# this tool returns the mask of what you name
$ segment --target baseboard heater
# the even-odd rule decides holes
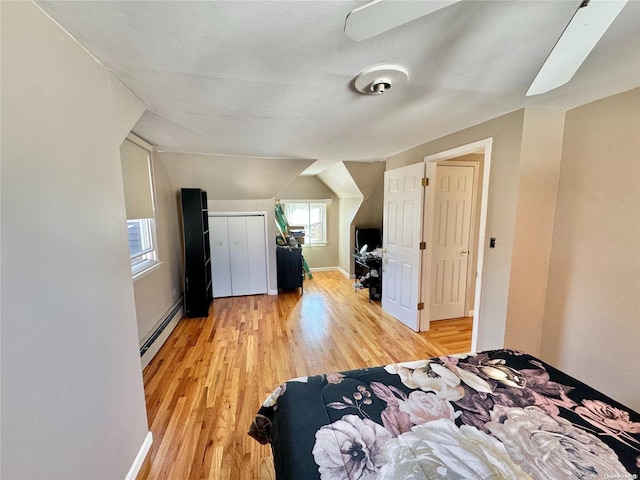
[[[161,334],[166,327],[171,321],[178,312],[183,306],[184,302],[182,297],[166,315],[164,319],[153,333],[145,342],[140,348],[140,356],[142,357],[149,349],[154,342]]]

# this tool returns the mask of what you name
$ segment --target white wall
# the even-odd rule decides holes
[[[119,146],[145,107],[31,2],[1,2],[2,94],[1,258],[2,334],[2,469],[0,475],[4,480],[23,479],[111,480],[125,477],[148,432],[138,346],[134,299],[129,260]]]
[[[570,110],[566,115],[564,138],[544,321],[542,332],[541,358],[601,390],[635,410],[640,412],[640,371],[637,360],[640,349],[640,234],[640,88]]]

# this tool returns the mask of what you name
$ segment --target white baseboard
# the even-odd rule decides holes
[[[278,295],[278,289],[274,289],[276,290],[270,290],[268,291],[268,295]]]
[[[310,268],[310,270],[311,272],[316,271],[332,271],[339,270],[339,267],[335,267],[320,267]]]
[[[350,274],[346,271],[340,267],[338,267],[338,271],[344,276],[349,279],[353,279],[355,278],[355,274]]]
[[[150,449],[153,442],[153,437],[150,431],[147,434],[143,443],[139,450],[139,451],[124,480],[135,480]]]
[[[474,310],[469,310],[467,316],[472,317],[474,316]]]
[[[145,353],[141,357],[142,370],[146,367],[157,353],[184,315],[184,307],[181,307],[173,316],[172,318],[160,334],[153,342]]]

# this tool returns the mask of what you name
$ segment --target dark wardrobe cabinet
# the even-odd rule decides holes
[[[212,298],[211,261],[207,201],[207,191],[195,188],[181,188],[181,196],[184,242],[184,272],[185,276],[184,291],[185,314],[189,317],[207,317]]]

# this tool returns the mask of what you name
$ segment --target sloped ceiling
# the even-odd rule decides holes
[[[339,162],[327,168],[316,176],[333,191],[334,191],[339,198],[343,198],[362,197],[363,195],[356,183],[343,162]]]
[[[565,108],[640,86],[640,1],[631,0],[570,82],[557,90],[535,97],[525,97],[526,90],[582,0],[510,1],[478,0],[463,1],[362,42],[356,42],[343,35],[345,16],[363,1],[73,1],[37,1],[44,10],[144,102],[147,110],[133,131],[163,150],[241,156],[289,158],[300,162],[315,161],[305,172],[313,175],[340,161],[380,160],[398,152],[534,103]],[[350,87],[356,74],[379,63],[399,63],[410,72],[405,86],[379,96],[363,96]]]

